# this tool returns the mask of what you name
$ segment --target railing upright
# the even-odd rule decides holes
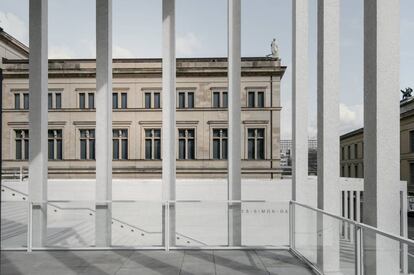
[[[28,216],[27,235],[27,252],[32,252],[32,204],[29,200],[28,205]]]
[[[362,271],[363,267],[361,259],[362,259],[363,250],[362,241],[362,230],[359,226],[355,225],[354,226],[353,225],[354,229],[353,235],[354,239],[355,259],[355,273],[356,275],[360,275],[363,274]]]
[[[291,249],[295,249],[295,205],[291,202],[289,202],[289,245]]]

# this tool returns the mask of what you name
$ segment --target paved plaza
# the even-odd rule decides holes
[[[243,274],[307,275],[314,273],[299,260],[287,251],[277,250],[223,250],[219,251],[203,250],[188,250],[184,251],[172,251],[168,252],[162,251],[46,251],[29,253],[25,252],[1,252],[1,275],[37,274],[46,275],[86,274],[90,275],[97,274],[109,275],[114,274],[120,275],[133,274]]]

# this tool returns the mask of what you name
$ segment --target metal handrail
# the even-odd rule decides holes
[[[355,226],[355,227],[372,231],[378,234],[392,239],[408,245],[414,246],[414,241],[407,238],[405,238],[395,234],[386,232],[374,227],[346,218],[337,215],[308,205],[294,201],[290,201],[291,204],[299,205],[300,206],[331,217],[339,220],[344,221]]]

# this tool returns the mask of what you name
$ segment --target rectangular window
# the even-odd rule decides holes
[[[213,107],[215,108],[219,108],[220,106],[220,92],[213,92]]]
[[[341,150],[341,159],[344,160],[345,158],[345,149],[342,145]]]
[[[48,154],[49,160],[62,160],[62,130],[48,130]]]
[[[145,107],[146,109],[150,109],[151,107],[151,93],[145,93]]]
[[[348,177],[352,177],[351,172],[351,165],[349,165],[348,168]]]
[[[123,109],[127,109],[127,93],[121,93],[121,108]]]
[[[146,129],[145,132],[145,159],[157,159],[157,160],[161,159],[161,129]]]
[[[62,104],[62,100],[61,93],[56,93],[55,96],[55,100],[56,100],[55,104],[55,108],[57,109],[61,109]]]
[[[410,163],[409,166],[410,164],[410,183],[408,184],[413,185],[414,185],[414,163]]]
[[[157,92],[155,93],[154,94],[154,108],[156,109],[160,109],[161,107],[161,99],[160,94],[161,93]]]
[[[228,148],[227,142],[228,140],[227,129],[213,129],[213,159],[227,159],[227,152]]]
[[[348,159],[352,159],[351,152],[351,146],[350,145],[346,148],[348,148]]]
[[[112,106],[113,104],[112,108],[114,109],[118,109],[118,93],[113,93],[112,96]]]
[[[15,105],[15,109],[18,110],[20,109],[20,93],[15,93],[14,95]]]
[[[24,93],[23,96],[24,102],[24,106],[23,106],[25,110],[28,110],[29,108],[29,95],[28,93]]]
[[[414,131],[410,131],[409,133],[410,137],[410,152],[414,152]]]
[[[188,99],[188,103],[187,108],[194,108],[194,92],[189,92],[187,93]]]
[[[177,108],[194,108],[195,104],[195,96],[194,92],[188,91],[181,91],[179,92],[178,93],[178,97]]]
[[[161,107],[161,93],[158,91],[148,91],[144,93],[144,104],[146,109],[160,109]]]
[[[16,160],[28,160],[29,156],[29,130],[15,130],[15,154]]]
[[[357,159],[358,157],[358,144],[354,144],[354,158]]]
[[[80,157],[82,160],[91,159],[89,160],[95,159],[95,130],[91,129],[83,129],[85,130],[80,130]]]
[[[61,109],[61,93],[55,92],[49,92],[48,95],[48,108],[49,110],[54,109]]]
[[[85,93],[79,93],[79,108],[81,109],[85,109]]]
[[[358,164],[355,164],[354,167],[354,174],[355,178],[358,178],[359,177],[358,170]]]
[[[89,109],[93,109],[95,108],[94,103],[94,93],[88,93],[88,107]]]
[[[212,98],[212,107],[215,108],[227,108],[228,104],[228,95],[227,91],[213,91]]]
[[[179,129],[178,132],[178,136],[179,150],[178,158],[181,159],[195,159],[195,130],[193,129]]]
[[[128,130],[126,129],[114,129],[113,132],[113,159],[116,160],[120,160],[118,159],[124,160],[128,159]]]
[[[52,105],[53,101],[53,95],[52,93],[48,93],[48,108],[49,110],[53,108],[53,103]]]
[[[179,100],[178,104],[178,108],[185,108],[185,94],[184,92],[180,92],[179,95],[178,100]]]
[[[345,166],[341,166],[341,177],[344,177],[345,175]]]
[[[265,92],[263,91],[248,91],[247,96],[247,107],[252,108],[264,108],[265,106]]]
[[[253,92],[248,92],[248,107],[250,108],[254,108],[255,106],[255,93]]]
[[[264,129],[262,128],[259,128],[255,129],[248,129],[248,142],[247,140],[248,146],[248,159],[255,159],[259,160],[261,159],[265,159],[265,146],[264,133]]]
[[[264,92],[258,92],[257,94],[258,98],[257,103],[257,107],[262,108],[264,107]]]

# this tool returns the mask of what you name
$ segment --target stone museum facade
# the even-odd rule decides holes
[[[400,106],[400,172],[401,180],[407,181],[407,188],[410,193],[414,193],[414,97],[409,97],[401,101]],[[341,156],[340,165],[341,177],[364,178],[364,170],[363,161],[364,157],[363,136],[364,129],[362,128],[345,134],[340,137],[340,148]]]
[[[228,114],[227,109],[228,100],[227,87],[227,58],[186,58],[177,60],[176,122],[177,176],[185,178],[216,177],[227,177],[227,140],[228,136],[227,121]],[[115,59],[113,65],[113,174],[115,178],[161,178],[161,130],[162,102],[161,59]],[[78,60],[49,60],[48,120],[49,124],[48,141],[49,163],[49,178],[95,178],[95,75],[96,69],[95,60]],[[241,103],[242,107],[242,172],[244,178],[280,178],[280,82],[287,67],[280,65],[280,60],[270,57],[251,57],[242,59]],[[27,171],[28,165],[29,131],[28,116],[30,91],[28,89],[28,58],[3,59],[2,106],[2,172],[4,177],[16,175],[20,170]]]

